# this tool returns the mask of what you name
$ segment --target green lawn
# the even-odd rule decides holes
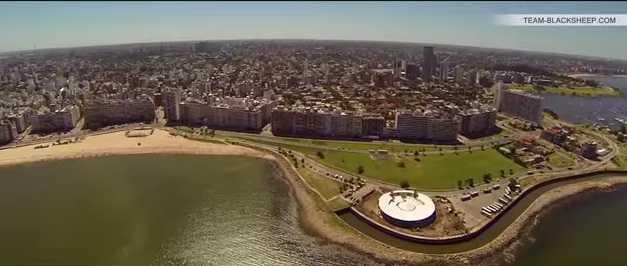
[[[407,180],[412,187],[419,189],[457,189],[458,181],[473,178],[476,184],[481,183],[484,174],[490,173],[494,179],[500,177],[500,170],[504,170],[507,174],[511,168],[515,173],[523,168],[491,148],[484,151],[462,152],[458,155],[454,154],[419,156],[420,162],[415,161],[413,156],[397,156],[388,155],[386,159],[380,160],[374,160],[370,155],[353,153],[330,151],[324,151],[324,159],[318,159],[324,163],[356,174],[360,165],[364,168],[363,176],[398,185],[402,180]],[[402,161],[406,167],[399,167],[398,163]]]
[[[321,194],[327,200],[335,196],[339,195],[339,189],[342,183],[323,176],[308,169],[303,168],[299,166],[298,170],[301,175],[310,186],[311,186]]]
[[[346,208],[350,206],[349,203],[348,203],[340,198],[337,198],[333,200],[328,202],[329,207],[334,211],[335,211]]]
[[[341,151],[324,150],[249,138],[229,138],[229,140],[242,140],[280,147],[285,149],[292,150],[306,154],[322,163],[356,174],[360,165],[364,166],[364,172],[362,176],[398,185],[402,180],[407,180],[411,186],[420,189],[456,189],[458,180],[464,180],[473,177],[476,184],[481,183],[483,174],[490,173],[493,178],[499,178],[501,169],[508,173],[510,168],[515,172],[524,168],[504,157],[495,150],[488,148],[484,151],[475,151],[471,152],[460,150],[459,155],[453,154],[419,156],[420,162],[415,161],[413,155],[396,157],[390,154],[386,160],[373,160],[369,154],[347,152]],[[398,167],[399,160],[405,162],[405,167]],[[319,151],[325,155],[323,159],[316,156]]]
[[[548,160],[549,164],[550,164],[555,167],[562,168],[571,166],[575,165],[575,161],[571,158],[565,155],[561,154],[557,152],[552,153],[554,154],[549,155]]]
[[[624,155],[616,155],[613,159],[612,157],[612,162],[619,168],[623,169],[627,169],[627,157]]]
[[[621,92],[615,90],[610,87],[606,86],[595,87],[589,86],[558,86],[560,87],[543,86],[544,89],[540,90],[536,88],[531,84],[510,84],[506,86],[510,89],[517,89],[525,91],[534,92],[556,94],[561,94],[578,96],[589,97],[615,97],[622,96]]]

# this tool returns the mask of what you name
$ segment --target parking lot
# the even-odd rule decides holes
[[[502,185],[499,189],[491,189],[489,193],[487,193],[481,190],[476,190],[477,194],[476,196],[472,197],[468,200],[462,200],[462,194],[460,194],[448,197],[453,204],[457,210],[462,212],[465,214],[464,218],[466,227],[471,228],[479,224],[484,220],[489,218],[481,214],[483,207],[490,205],[495,202],[499,202],[499,198],[505,194],[505,189]]]

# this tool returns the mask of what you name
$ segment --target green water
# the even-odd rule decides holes
[[[306,265],[322,261],[327,265],[346,265],[347,261],[356,261],[360,256],[333,246],[323,245],[301,232],[296,219],[296,207],[289,194],[289,187],[276,173],[270,164],[260,159],[225,156],[157,155],[129,155],[37,163],[0,168],[0,265],[257,265]]]
[[[540,217],[539,222],[532,232],[530,240],[517,252],[513,265],[627,265],[627,255],[624,250],[627,242],[627,214],[624,209],[627,204],[627,188],[623,187],[617,191],[611,192],[594,192],[579,196],[571,200],[566,204],[555,208],[549,213]]]

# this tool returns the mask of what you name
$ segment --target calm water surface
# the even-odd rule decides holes
[[[289,189],[285,181],[278,177],[270,165],[260,159],[238,157],[175,155],[134,155],[47,162],[0,168],[0,265],[273,265],[376,265],[362,255],[351,252],[334,245],[326,245],[305,234],[298,226],[295,202],[288,195]]]
[[[624,249],[627,242],[627,214],[624,209],[627,204],[627,188],[623,187],[619,190],[610,193],[600,192],[594,192],[574,198],[569,204],[552,212],[548,215],[540,217],[539,223],[533,231],[532,236],[533,241],[523,246],[513,264],[522,266],[531,265],[627,265],[627,254]]]
[[[618,118],[627,118],[627,98],[584,98],[565,95],[547,94],[543,94],[545,107],[553,110],[564,120],[573,123],[580,123],[608,125],[617,127],[618,123],[613,119]],[[605,85],[611,86],[617,88],[627,95],[627,78],[621,77],[591,77],[587,79],[593,79],[598,81]],[[605,120],[598,120],[602,118]]]

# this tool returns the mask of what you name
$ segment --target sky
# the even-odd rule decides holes
[[[389,2],[334,2],[307,2],[0,2],[0,52],[45,48],[54,48],[149,42],[241,39],[322,39],[390,41],[461,45],[548,52],[627,59],[627,26],[607,27],[520,27],[495,25],[493,15],[502,14],[627,14],[627,2]]]

